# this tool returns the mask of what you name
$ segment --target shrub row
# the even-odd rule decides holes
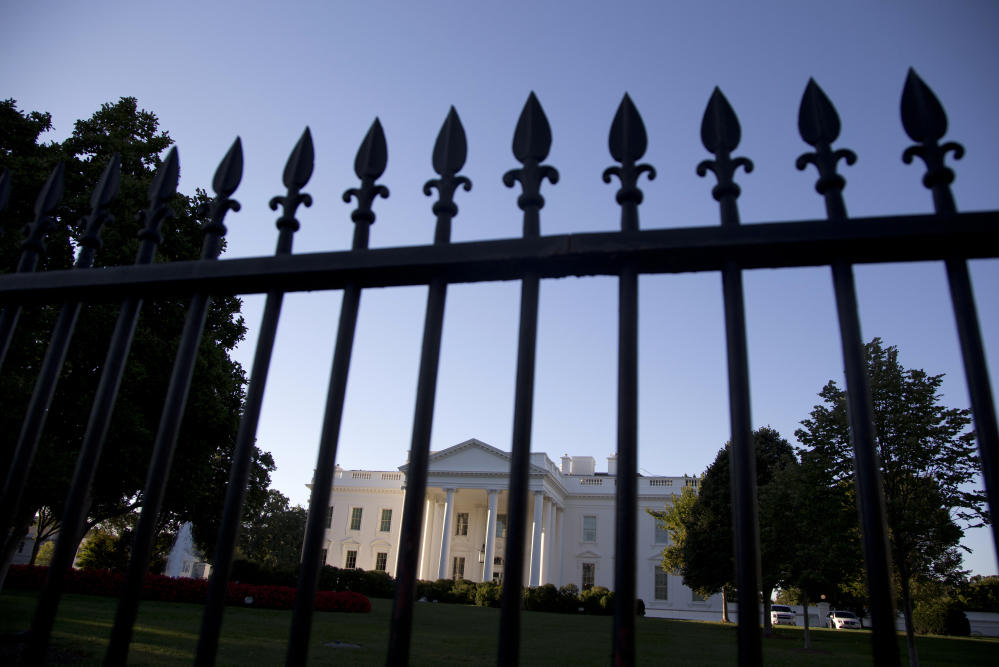
[[[207,595],[208,579],[171,578],[162,575],[146,574],[142,598],[147,600],[204,604]],[[289,610],[293,608],[296,592],[294,587],[238,583],[229,583],[227,604],[257,608]],[[124,575],[103,569],[70,569],[66,576],[64,591],[70,593],[117,597],[123,585]],[[369,599],[360,593],[352,591],[318,591],[314,608],[318,611],[337,611],[357,613],[370,613],[371,605]],[[6,580],[10,588],[22,590],[41,590],[48,567],[12,564]],[[248,597],[253,602],[247,603]]]
[[[574,584],[567,584],[557,589],[552,583],[537,587],[525,588],[523,594],[523,610],[574,614],[579,613],[595,615],[613,615],[614,594],[605,587],[594,587],[581,593]],[[465,580],[440,579],[435,581],[419,581],[417,585],[417,599],[432,602],[490,607],[501,607],[502,585],[495,582],[476,583]],[[645,603],[637,599],[636,614],[645,616]]]
[[[359,593],[370,598],[392,599],[394,596],[395,580],[385,572],[377,571],[367,571],[360,569],[342,569],[326,565],[321,570],[318,583],[318,591],[349,591]],[[296,587],[298,576],[298,566],[269,566],[245,560],[236,560],[233,564],[231,581],[248,584]]]

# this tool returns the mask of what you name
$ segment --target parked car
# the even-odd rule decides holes
[[[832,611],[827,614],[826,628],[835,629],[861,629],[862,623],[854,613],[847,611]]]
[[[796,615],[790,607],[785,605],[771,605],[771,622],[773,626],[782,625],[797,626]]]

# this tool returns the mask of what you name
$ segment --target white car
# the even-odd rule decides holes
[[[789,626],[797,626],[796,615],[790,607],[785,605],[771,605],[771,624],[774,626],[782,625]]]
[[[861,629],[862,623],[854,613],[847,611],[831,611],[827,616],[827,621],[826,626],[832,629]]]

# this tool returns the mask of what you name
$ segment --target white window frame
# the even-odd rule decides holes
[[[595,587],[597,563],[593,561],[582,561],[580,564],[580,591],[590,590],[586,588],[586,583],[585,579],[587,566],[592,566],[592,581],[590,584],[590,588]]]
[[[660,527],[660,520],[654,517],[649,517],[653,519],[653,544],[659,546],[667,546],[671,543],[671,539],[669,529]],[[662,539],[660,542],[660,535]]]
[[[392,525],[394,518],[394,513],[393,508],[379,507],[378,530],[379,533],[391,533],[392,529]],[[384,520],[384,513],[389,511],[389,525],[387,530],[383,528]]]
[[[376,571],[387,572],[388,558],[388,553],[385,551],[379,551],[375,553],[375,563],[374,570]],[[379,561],[380,559],[383,560],[381,569],[378,567]]]
[[[580,543],[585,544],[597,544],[597,515],[585,515],[581,517],[581,524]],[[593,519],[593,540],[587,539],[586,519],[591,518]]]
[[[664,603],[669,602],[669,573],[660,565],[655,565],[653,571],[653,600],[658,603]],[[664,582],[660,587],[659,580],[660,574],[663,578]],[[664,592],[664,597],[659,597],[659,592],[662,588]]]
[[[357,560],[358,550],[355,548],[346,550],[345,554],[344,563],[344,569],[357,569]],[[354,561],[352,565],[350,562],[351,554],[353,554]]]
[[[507,531],[508,523],[508,515],[505,513],[497,513],[496,528],[496,533],[495,537],[499,539],[504,539]],[[500,517],[503,517],[501,522]],[[502,531],[502,534],[499,533]]]
[[[465,567],[467,560],[465,556],[452,556],[452,579],[456,581],[459,579],[464,579]],[[459,564],[460,566],[460,572],[459,569]]]
[[[331,504],[328,508],[326,520],[326,529],[328,530],[332,529],[334,514],[334,510],[335,506]]]
[[[454,525],[455,529],[454,535],[466,537],[468,536],[469,519],[469,512],[456,512],[455,521]],[[460,531],[464,528],[464,532]]]
[[[347,530],[353,532],[360,532],[363,527],[363,506],[350,506],[350,514],[348,519]],[[357,519],[358,528],[354,528],[354,515],[355,511],[360,513]]]

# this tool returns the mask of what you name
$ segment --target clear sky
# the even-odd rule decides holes
[[[548,163],[561,170],[561,182],[543,187],[542,234],[614,230],[619,224],[616,188],[599,180],[611,160],[606,137],[621,95],[628,91],[645,119],[656,180],[644,183],[643,229],[718,224],[711,182],[693,171],[708,155],[698,140],[701,117],[714,85],[722,88],[741,120],[744,141],[736,153],[754,159],[756,171],[738,175],[744,223],[822,218],[815,171],[797,172],[793,160],[808,148],[797,135],[797,105],[811,75],[838,107],[844,129],[837,146],[854,149],[860,160],[844,170],[847,206],[854,216],[931,212],[931,197],[921,184],[923,164],[903,165],[900,154],[909,145],[898,116],[905,71],[912,65],[938,94],[950,117],[949,138],[967,146],[953,190],[962,211],[999,208],[999,5],[990,1],[785,3],[547,2],[175,2],[57,2],[5,3],[0,29],[0,95],[17,99],[20,109],[52,112],[57,140],[101,105],[129,94],[158,116],[180,148],[183,192],[206,187],[235,134],[243,139],[247,169],[237,197],[245,208],[228,218],[229,257],[271,254],[277,235],[267,200],[283,191],[280,180],[285,159],[306,124],[316,140],[316,169],[308,188],[316,204],[300,211],[297,252],[347,249],[353,229],[340,193],[358,183],[352,171],[354,153],[375,115],[383,122],[390,151],[383,182],[393,193],[375,204],[374,247],[430,243],[433,235],[432,199],[423,196],[434,140],[452,103],[468,132],[470,193],[460,192],[453,241],[520,236],[522,215],[500,176],[517,165],[509,148],[515,124],[528,93],[535,90],[551,122],[554,140]],[[720,275],[643,276],[640,283],[640,466],[653,474],[699,474],[730,436]],[[616,447],[616,279],[547,280],[541,287],[533,450],[595,456],[600,470]],[[828,379],[842,383],[842,363],[829,269],[747,271],[745,281],[754,425],[771,425],[791,440]],[[426,287],[367,291],[363,293],[338,459],[343,468],[394,469],[405,461],[410,441]],[[519,286],[514,282],[449,288],[432,449],[441,449],[472,437],[510,449]],[[287,296],[260,425],[258,446],[275,454],[274,486],[303,505],[315,459],[339,310],[339,292]],[[949,407],[969,404],[944,271],[940,262],[855,268],[864,336],[899,346],[902,364],[946,375],[942,392]],[[970,263],[993,382],[999,381],[999,260]],[[997,562],[984,529],[968,532],[966,565],[981,574],[996,574]],[[235,355],[249,371],[264,299],[250,296],[242,308],[250,331]]]

